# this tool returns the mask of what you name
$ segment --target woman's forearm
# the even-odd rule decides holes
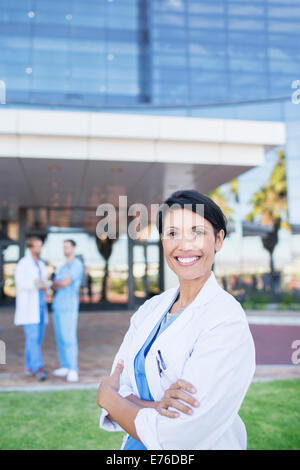
[[[135,404],[143,408],[152,408],[157,409],[159,403],[160,402],[143,400],[132,394],[126,397],[125,398]]]
[[[126,395],[125,399],[142,408],[152,408],[157,409],[159,402],[143,400],[132,394],[127,396]],[[114,421],[110,414],[110,412],[107,416],[107,419],[113,420]]]
[[[102,405],[109,413],[108,417],[112,420],[116,422],[129,434],[135,439],[139,441],[140,440],[136,432],[134,421],[140,409],[145,407],[140,405],[120,396],[116,390],[110,390],[109,393],[106,393]]]

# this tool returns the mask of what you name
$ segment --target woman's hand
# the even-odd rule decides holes
[[[171,418],[175,418],[179,416],[179,413],[175,411],[169,411],[168,407],[174,408],[186,414],[192,415],[194,411],[190,407],[183,404],[180,400],[194,407],[198,407],[200,404],[195,398],[190,395],[190,393],[196,393],[196,390],[194,386],[188,382],[180,378],[165,391],[164,395],[158,404],[156,410],[162,415]]]
[[[104,376],[101,380],[98,390],[98,395],[97,402],[98,406],[108,409],[106,407],[109,402],[109,399],[112,394],[118,393],[119,390],[120,378],[124,365],[123,361],[121,358],[117,363],[113,373],[109,376]]]

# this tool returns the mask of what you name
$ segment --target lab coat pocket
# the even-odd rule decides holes
[[[163,388],[163,389],[167,389],[171,386],[170,385],[176,382],[178,378],[176,377],[174,373],[171,374],[166,371],[162,371],[162,373],[160,379],[161,384]]]
[[[163,356],[163,362],[160,363],[161,367],[160,381],[161,387],[165,390],[167,389],[179,379],[181,378],[183,368],[185,363],[187,359],[187,355],[186,350],[183,345],[179,345],[174,352],[173,350],[171,356],[165,351],[161,350],[161,356]]]
[[[170,361],[168,357],[167,358],[166,356],[162,366],[161,367],[160,382],[163,389],[165,390],[167,389],[179,379],[178,372],[177,368],[175,366],[176,362]]]

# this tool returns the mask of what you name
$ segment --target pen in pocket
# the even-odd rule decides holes
[[[158,354],[160,359],[161,364],[164,370],[166,370],[166,366],[160,350],[158,350]]]
[[[158,369],[159,374],[160,378],[162,374],[162,370],[160,366],[160,363],[157,357],[156,358]]]

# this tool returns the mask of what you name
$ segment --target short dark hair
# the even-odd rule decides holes
[[[33,247],[32,246],[35,241],[39,241],[43,243],[43,239],[42,241],[41,237],[33,235],[34,236],[31,236],[27,239],[26,244],[27,248]]]
[[[170,195],[160,207],[157,214],[156,225],[160,235],[163,231],[163,218],[166,214],[171,206],[176,205],[182,208],[186,205],[194,212],[198,213],[200,204],[204,206],[204,218],[212,224],[216,236],[220,230],[224,230],[224,239],[227,235],[226,222],[227,224],[226,218],[219,206],[209,197],[195,190],[191,189],[189,190],[179,190]]]
[[[68,242],[72,244],[73,248],[74,247],[76,246],[76,242],[72,239],[66,239],[68,240],[64,240],[64,243]]]

